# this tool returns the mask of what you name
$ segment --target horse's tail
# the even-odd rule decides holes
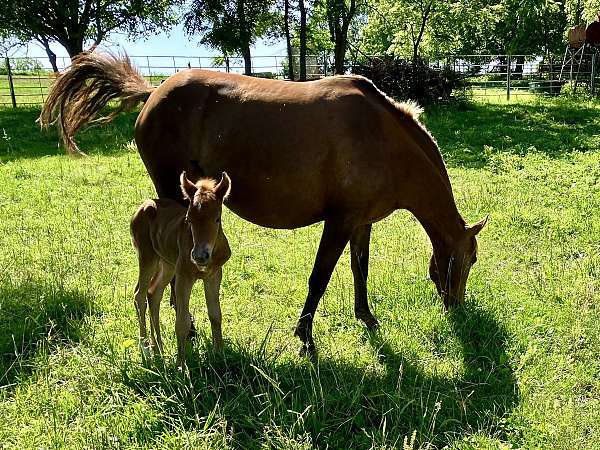
[[[75,133],[83,126],[88,123],[108,122],[121,112],[131,109],[141,102],[145,102],[154,89],[132,64],[127,55],[115,56],[110,54],[84,53],[74,58],[70,67],[58,77],[51,87],[40,116],[39,121],[42,127],[46,127],[51,124],[56,123],[66,148],[71,153],[81,153],[74,140]],[[94,119],[97,113],[111,101],[119,98],[120,104],[117,109],[109,115]]]

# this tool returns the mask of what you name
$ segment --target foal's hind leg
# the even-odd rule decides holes
[[[157,270],[158,260],[155,255],[143,254],[140,250],[139,257],[139,274],[134,296],[134,302],[138,316],[140,345],[142,346],[142,350],[147,349],[148,341],[146,322],[147,292],[151,281]]]
[[[158,272],[155,276],[148,292],[148,301],[150,309],[151,325],[151,344],[153,349],[157,349],[162,354],[163,348],[160,327],[160,304],[166,287],[174,276],[174,267],[162,261],[159,264],[159,268]]]
[[[378,322],[371,312],[368,304],[367,289],[367,285],[369,258],[369,249],[371,228],[371,224],[356,227],[350,238],[351,262],[351,268],[353,273],[355,302],[355,317],[364,322],[368,329],[372,330],[378,326]]]

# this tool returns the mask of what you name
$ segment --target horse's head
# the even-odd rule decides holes
[[[186,218],[186,222],[190,228],[193,240],[193,246],[190,257],[192,261],[200,271],[205,271],[211,260],[212,254],[216,244],[221,224],[222,207],[224,199],[228,196],[231,186],[231,180],[224,171],[220,182],[207,178],[202,178],[195,184],[188,180],[184,171],[180,176],[181,188],[184,196],[189,202]]]
[[[436,286],[438,293],[442,298],[446,308],[458,305],[464,301],[466,284],[471,267],[477,261],[477,245],[476,236],[486,224],[488,218],[486,218],[471,226],[466,227],[463,234],[454,244],[453,248],[443,249],[435,249],[430,261],[430,265],[429,269],[430,277]]]

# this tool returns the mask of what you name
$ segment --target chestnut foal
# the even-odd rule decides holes
[[[182,368],[185,364],[185,348],[192,324],[189,308],[189,301],[192,288],[197,279],[203,279],[209,319],[211,324],[213,343],[216,348],[222,348],[221,314],[219,299],[219,293],[222,274],[222,267],[232,254],[221,224],[222,205],[230,190],[231,180],[224,171],[220,182],[207,178],[202,178],[195,184],[189,181],[184,171],[179,178],[184,198],[190,202],[187,209],[175,201],[168,199],[146,200],[131,219],[131,232],[133,244],[138,253],[139,265],[139,277],[135,292],[135,302],[139,323],[142,351],[147,351],[148,342],[145,316],[147,302],[150,308],[151,348],[162,353],[163,347],[160,331],[159,315],[160,303],[165,289],[175,275],[175,290],[176,330],[178,349],[177,365]]]

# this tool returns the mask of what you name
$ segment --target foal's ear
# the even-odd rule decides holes
[[[481,231],[488,221],[489,215],[483,219],[473,225],[468,227],[466,232],[472,236],[475,236]]]
[[[231,180],[225,171],[224,173],[223,171],[221,180],[215,188],[215,193],[216,197],[222,200],[226,199],[230,193],[231,187]]]
[[[183,195],[185,199],[192,201],[195,194],[198,188],[187,178],[185,170],[183,171],[180,177],[180,184]]]

